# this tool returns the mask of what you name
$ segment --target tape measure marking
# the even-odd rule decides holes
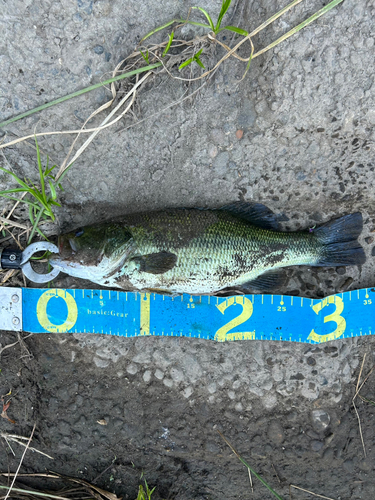
[[[177,297],[145,293],[122,292],[103,290],[23,289],[23,316],[24,330],[37,333],[44,332],[56,333],[71,332],[104,333],[128,337],[152,335],[163,336],[183,336],[209,339],[222,342],[237,340],[276,340],[317,343],[348,337],[371,335],[375,314],[375,289],[363,289],[354,294],[347,292],[317,300],[281,295],[253,295],[222,297],[184,295]]]

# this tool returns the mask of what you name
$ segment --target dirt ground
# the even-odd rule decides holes
[[[41,472],[49,470],[84,479],[130,500],[135,499],[142,474],[155,490],[152,499],[204,500],[265,499],[274,498],[255,478],[252,492],[247,471],[217,434],[218,429],[259,474],[286,500],[290,483],[334,500],[371,499],[375,493],[374,406],[357,398],[366,456],[362,445],[357,416],[351,403],[364,354],[366,375],[375,362],[373,338],[339,340],[320,346],[282,342],[240,341],[221,345],[197,339],[145,338],[131,339],[89,334],[39,334],[0,352],[0,396],[12,391],[7,417],[0,419],[0,432],[28,437],[36,422],[32,445],[55,459],[28,450],[20,472]],[[245,81],[241,81],[245,64],[229,59],[194,99],[164,111],[135,126],[137,120],[153,115],[186,93],[187,85],[162,74],[149,83],[137,100],[133,113],[113,129],[101,133],[69,172],[60,201],[57,232],[125,213],[169,207],[215,207],[242,199],[262,202],[289,219],[283,223],[286,231],[309,227],[340,215],[360,210],[365,221],[361,241],[368,259],[361,268],[289,269],[287,282],[278,292],[316,298],[339,292],[374,286],[374,156],[375,130],[373,1],[346,1],[278,47],[254,60]],[[50,0],[0,0],[0,114],[1,120],[109,77],[116,64],[130,53],[145,33],[172,18],[185,16],[192,4],[188,1]],[[78,129],[90,113],[109,98],[109,92],[103,88],[6,127],[6,140],[36,131]],[[240,2],[232,5],[227,21],[250,31],[285,5],[273,0]],[[324,1],[303,2],[254,39],[258,51],[323,6]],[[35,151],[25,143],[5,150],[0,165],[36,180]],[[40,138],[40,146],[58,165],[63,161],[73,137],[62,135]],[[1,438],[0,472],[16,471],[24,448]],[[56,287],[91,287],[88,283],[61,275],[54,283]],[[221,2],[209,0],[198,3],[216,18]],[[375,401],[372,374],[360,394]],[[17,341],[15,333],[1,332],[1,347]],[[311,500],[314,496],[292,488],[293,500]],[[182,37],[191,38],[204,32],[192,27],[183,29]],[[202,60],[208,65],[225,53],[219,49]],[[43,487],[42,480],[23,479],[24,483]],[[6,176],[0,176],[0,188],[10,187]]]

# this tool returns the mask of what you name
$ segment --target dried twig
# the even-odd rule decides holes
[[[13,454],[14,456],[14,453],[10,445],[8,440],[12,441],[24,447],[27,447],[27,444],[21,441],[23,440],[27,441],[29,438],[22,436],[9,434],[7,433],[1,432],[0,435],[7,443]],[[29,446],[29,449],[34,452],[36,452],[49,458],[53,460],[55,458],[33,447]]]
[[[330,497],[328,497],[318,494],[315,493],[306,489],[296,486],[291,484],[290,487],[293,488],[306,492],[314,496],[327,500],[335,500]]]
[[[365,457],[367,456],[366,451],[361,425],[361,422],[359,414],[357,408],[355,404],[355,400],[358,393],[363,384],[359,387],[361,376],[363,369],[366,357],[366,353],[365,352],[362,363],[357,382],[356,387],[356,392],[352,400],[352,403],[357,417],[362,445]]]
[[[30,436],[28,440],[27,444],[23,453],[17,469],[10,486],[4,499],[5,500],[7,500],[10,494],[13,487],[18,474],[25,456],[28,449],[34,433],[36,427],[36,423],[35,422]]]

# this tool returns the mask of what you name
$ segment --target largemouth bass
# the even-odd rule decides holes
[[[271,289],[277,280],[274,273],[279,268],[298,265],[321,266],[359,265],[365,262],[365,254],[357,239],[362,229],[362,215],[358,212],[329,222],[313,230],[294,232],[280,232],[276,216],[262,204],[238,202],[216,210],[192,209],[176,209],[125,216],[117,221],[80,228],[59,238],[59,255],[53,254],[50,259],[51,265],[72,276],[89,280],[103,286],[132,290],[150,290],[164,292],[198,294],[212,293],[228,287],[254,288],[263,291]]]

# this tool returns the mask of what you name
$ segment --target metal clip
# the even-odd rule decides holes
[[[44,274],[40,274],[34,271],[29,260],[36,253],[42,251],[48,251],[54,253],[59,253],[58,247],[50,242],[43,241],[30,244],[22,253],[22,257],[20,267],[24,275],[31,281],[38,283],[44,283],[48,282],[52,280],[59,274],[60,270],[56,268],[52,269],[49,273]]]

